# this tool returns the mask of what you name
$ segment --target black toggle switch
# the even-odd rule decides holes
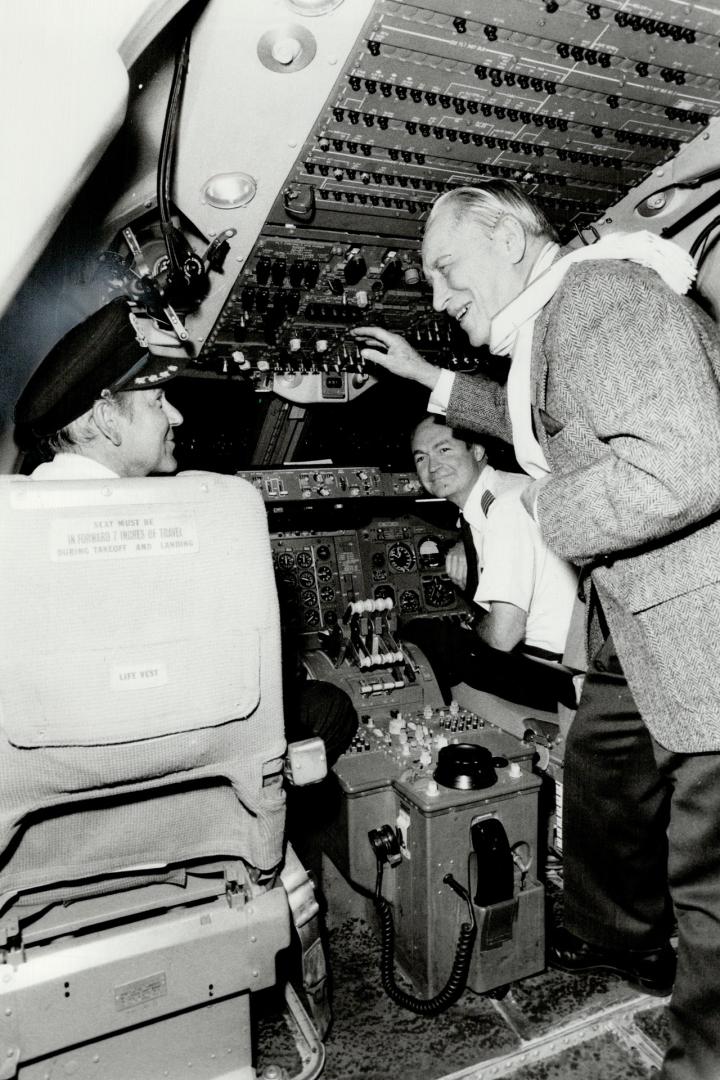
[[[255,274],[257,282],[261,285],[265,285],[268,281],[270,276],[271,268],[270,260],[262,256],[259,259],[256,265]]]
[[[348,285],[355,285],[367,274],[367,266],[364,258],[358,253],[350,257],[345,264],[344,269],[344,276],[345,280]]]

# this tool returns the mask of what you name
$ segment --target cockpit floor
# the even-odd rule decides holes
[[[648,1080],[661,1062],[667,1039],[667,1019],[664,1000],[641,994],[613,975],[573,976],[550,970],[515,983],[502,1001],[466,992],[459,1002],[437,1017],[427,1018],[405,1011],[388,999],[381,986],[379,971],[379,941],[374,927],[363,918],[350,918],[328,930],[328,949],[332,973],[333,1024],[326,1040],[325,1080],[487,1080],[511,1076],[520,1080]],[[258,1077],[270,1062],[285,1068],[290,1078],[301,1069],[288,1032],[269,996],[263,1003],[258,1024]]]

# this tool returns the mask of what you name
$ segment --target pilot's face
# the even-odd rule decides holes
[[[165,396],[163,389],[159,387],[149,390],[125,391],[126,407],[118,416],[118,424],[121,434],[122,475],[128,477],[140,477],[152,474],[167,474],[176,471],[177,464],[174,454],[174,427],[182,423],[183,418],[180,412],[172,406]]]
[[[476,456],[478,448],[471,448],[464,442],[454,437],[452,430],[427,419],[419,425],[412,439],[412,451],[418,476],[423,486],[430,494],[447,499],[462,508],[480,473],[480,465]]]
[[[433,291],[433,307],[439,312],[444,311],[462,327],[472,346],[486,345],[489,340],[491,320],[521,291],[515,276],[515,264],[508,254],[507,247],[499,230],[495,229],[490,233],[478,222],[471,218],[459,223],[454,222],[452,212],[442,208],[428,226],[423,243],[423,265],[426,278]]]

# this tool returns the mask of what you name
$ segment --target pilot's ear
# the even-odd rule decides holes
[[[508,213],[503,215],[494,230],[494,236],[504,252],[513,264],[520,263],[524,257],[527,245],[527,238],[523,226],[514,215]]]
[[[111,398],[99,397],[93,404],[91,411],[94,422],[100,433],[115,446],[119,446],[121,442],[121,434],[118,422],[119,411],[115,402]]]
[[[481,444],[473,443],[470,448],[473,456],[478,463],[482,463],[487,457],[485,449]]]

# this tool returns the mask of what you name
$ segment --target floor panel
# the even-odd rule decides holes
[[[333,1026],[326,1042],[326,1062],[322,1080],[491,1080],[507,1076],[527,1080],[648,1080],[661,1058],[668,1033],[663,1002],[638,993],[614,976],[591,975],[578,977],[549,971],[514,984],[508,996],[500,1001],[465,993],[458,1003],[436,1018],[426,1018],[403,1010],[387,998],[381,986],[379,971],[379,943],[373,927],[363,919],[352,917],[330,931],[328,941],[333,983]],[[268,997],[259,1027],[259,1076],[268,1062],[278,1063],[291,1076],[300,1070],[285,1027],[277,1012],[277,1002]]]

